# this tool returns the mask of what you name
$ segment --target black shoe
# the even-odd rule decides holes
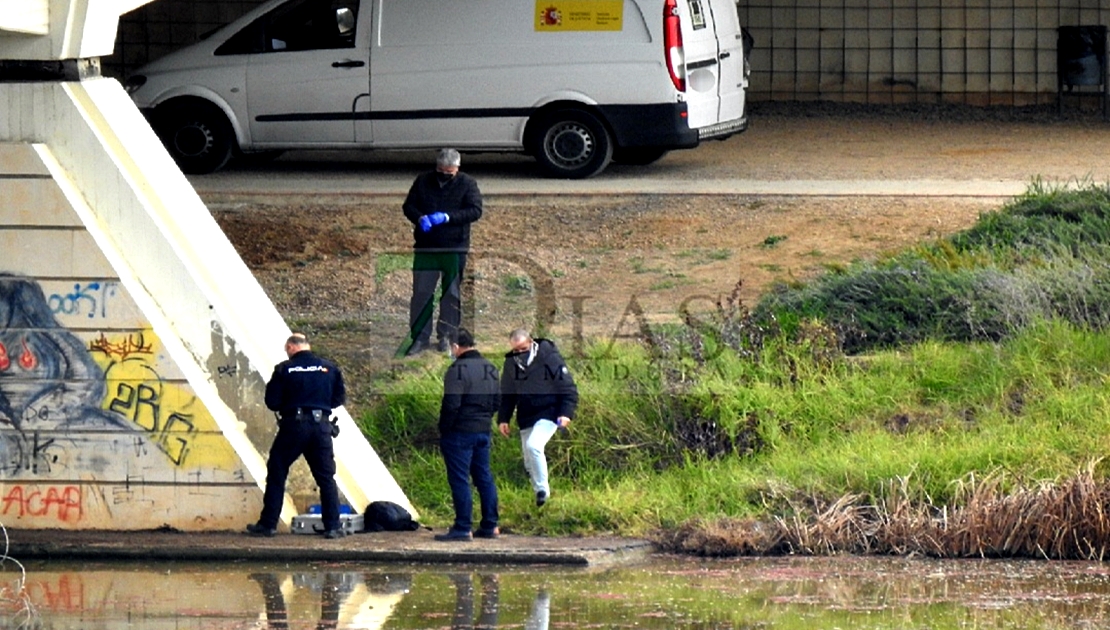
[[[429,349],[428,341],[415,340],[405,354],[406,357],[410,357],[415,356]]]
[[[325,531],[323,535],[325,539],[340,539],[346,537],[346,532],[341,529],[333,529]]]
[[[542,507],[546,503],[548,498],[548,492],[541,490],[536,492],[536,503],[537,507]]]
[[[448,532],[444,534],[438,534],[434,536],[434,540],[439,541],[472,541],[472,535],[470,531],[448,530]]]
[[[450,340],[444,337],[438,339],[436,348],[438,352],[445,353],[450,349]]]
[[[250,535],[264,537],[274,537],[277,533],[276,528],[268,528],[263,526],[258,523],[253,523],[246,526],[246,532]]]
[[[500,532],[499,527],[495,527],[489,530],[483,529],[477,529],[473,534],[473,538],[496,539],[500,537]]]

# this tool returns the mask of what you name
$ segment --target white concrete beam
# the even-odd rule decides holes
[[[0,0],[0,36],[11,34],[36,35],[47,35],[49,26],[49,10],[47,0]]]
[[[50,60],[73,59],[108,56],[113,53],[121,8],[133,5],[140,0],[0,0],[0,60]]]
[[[275,364],[285,359],[281,346],[290,331],[268,297],[117,81],[101,78],[52,84],[0,84],[0,141],[37,143],[50,148],[44,158],[53,176],[71,196],[72,204],[163,342],[173,359],[260,486],[266,474],[259,452],[268,449],[274,420],[261,403],[262,385]],[[391,500],[418,514],[344,408],[337,410],[342,431],[335,445],[338,487],[351,506],[360,511],[372,500]],[[282,517],[287,523],[296,512],[288,501]]]

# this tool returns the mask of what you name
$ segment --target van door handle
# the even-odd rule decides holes
[[[337,61],[332,63],[330,67],[337,68],[348,68],[361,67],[365,65],[365,62],[358,60],[346,60],[342,61]]]
[[[726,59],[726,58],[730,57],[731,53],[726,51],[727,52],[723,52],[719,55],[719,59],[722,60]]]

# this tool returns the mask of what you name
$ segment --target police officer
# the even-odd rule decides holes
[[[279,427],[269,454],[263,506],[258,522],[247,526],[247,533],[258,536],[274,536],[282,507],[289,468],[297,458],[303,455],[319,488],[325,537],[331,539],[344,537],[344,532],[340,525],[338,492],[334,477],[336,470],[332,443],[333,429],[330,419],[332,410],[345,403],[345,387],[342,375],[336,364],[313,354],[305,334],[294,333],[285,341],[285,352],[289,358],[275,367],[265,391],[265,406],[278,413]]]

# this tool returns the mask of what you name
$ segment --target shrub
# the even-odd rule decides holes
[[[999,341],[1040,320],[1060,318],[1082,327],[1100,329],[1110,323],[1110,190],[1088,185],[1075,190],[1051,189],[1034,183],[1030,191],[998,212],[984,214],[973,228],[931,245],[919,247],[881,261],[864,261],[818,277],[808,283],[774,286],[753,309],[756,321],[778,321],[789,335],[804,318],[821,320],[837,332],[847,353],[861,353],[884,347],[898,347],[926,340],[957,341]]]

